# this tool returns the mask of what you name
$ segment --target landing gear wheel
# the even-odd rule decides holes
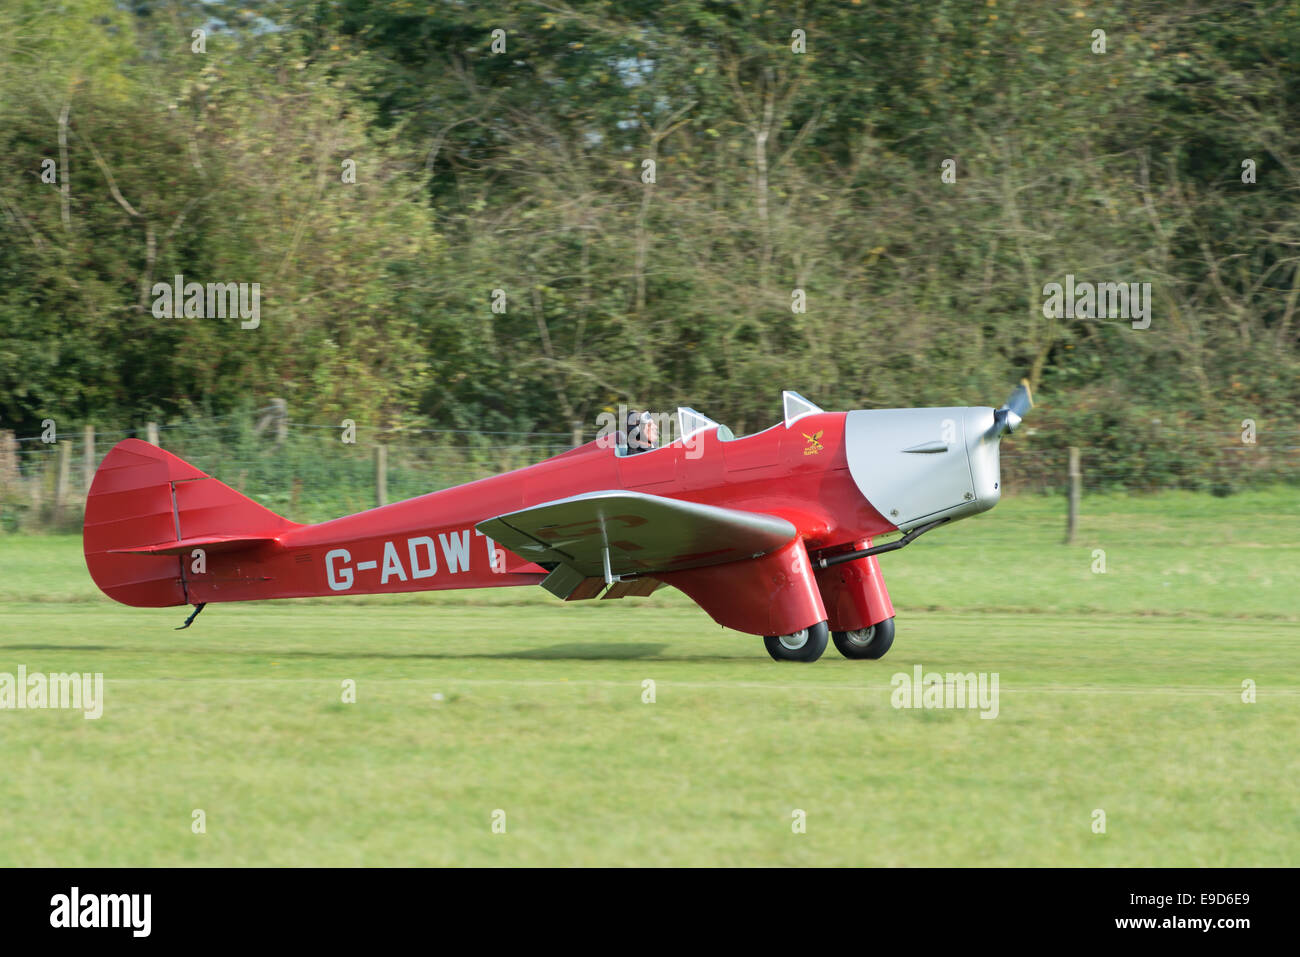
[[[891,617],[866,628],[845,632],[835,631],[832,636],[836,648],[846,659],[878,659],[884,656],[892,645],[895,633],[894,618]]]
[[[793,661],[812,662],[820,658],[826,648],[829,630],[827,622],[824,621],[790,635],[764,637],[765,646],[770,656],[776,661]]]

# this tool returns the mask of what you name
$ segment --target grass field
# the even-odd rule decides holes
[[[190,631],[176,632],[186,610],[133,610],[104,600],[86,576],[77,537],[0,537],[0,672],[104,672],[104,717],[88,721],[75,711],[0,710],[0,865],[1300,865],[1300,503],[1291,489],[1217,498],[1187,494],[1086,499],[1078,544],[1062,546],[1060,501],[1022,497],[880,559],[898,609],[895,647],[881,662],[843,660],[831,647],[816,665],[772,663],[758,639],[721,630],[676,591],[624,602],[561,603],[534,589],[210,606]],[[972,710],[894,709],[890,677],[919,663],[928,671],[998,673],[1001,702],[994,721]],[[342,703],[343,681],[356,681],[357,703]],[[194,810],[204,811],[207,833],[192,833]],[[806,833],[793,833],[793,811],[806,812]],[[642,703],[644,679],[655,681],[655,703]],[[1244,680],[1256,682],[1257,701],[1242,702]],[[1106,833],[1092,831],[1096,809],[1106,812]],[[1095,549],[1105,550],[1106,573],[1094,573]],[[505,834],[492,831],[495,810],[505,811]]]

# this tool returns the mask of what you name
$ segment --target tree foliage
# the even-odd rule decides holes
[[[0,418],[27,423],[48,414],[123,416],[195,406],[224,409],[251,396],[288,395],[297,414],[485,428],[566,428],[620,402],[693,405],[742,431],[771,423],[779,388],[795,388],[830,407],[998,403],[1023,374],[1055,410],[1039,427],[1049,444],[1115,444],[1105,430],[1157,418],[1231,431],[1243,417],[1295,427],[1297,349],[1300,11],[1294,4],[1115,2],[776,2],[503,0],[489,5],[397,0],[285,0],[254,5],[75,1],[58,18],[27,0],[12,7],[0,60],[4,235],[0,243]],[[148,283],[175,274],[262,283],[265,317],[256,332],[210,320],[154,320],[146,305]],[[1070,274],[1083,281],[1152,283],[1152,326],[1045,317],[1043,287]],[[62,110],[68,107],[67,223],[58,187],[39,181],[40,159],[56,157]],[[194,28],[210,29],[206,54],[190,52]],[[340,163],[355,160],[357,183],[340,182]],[[955,183],[940,179],[945,160],[955,160]]]

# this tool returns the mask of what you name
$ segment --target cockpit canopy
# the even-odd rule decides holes
[[[720,440],[726,441],[734,438],[731,430],[690,407],[678,407],[677,414],[680,438],[687,439],[697,433],[718,426]],[[787,390],[782,392],[783,412],[783,424],[788,429],[797,421],[807,416],[824,412],[823,409],[797,392]]]
[[[683,440],[688,441],[695,435],[716,428],[719,441],[730,441],[735,439],[732,430],[691,407],[678,407],[675,414],[676,435],[671,436],[671,441]],[[822,408],[796,392],[787,390],[782,393],[784,427],[788,429],[796,422],[807,416],[823,412]],[[627,454],[624,436],[620,433],[618,452],[619,456]],[[660,448],[670,443],[669,436],[660,436]]]

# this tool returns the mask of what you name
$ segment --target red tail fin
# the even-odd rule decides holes
[[[276,536],[296,525],[261,506],[171,454],[139,439],[127,439],[115,445],[100,464],[88,493],[83,530],[83,547],[88,570],[99,588],[115,600],[132,606],[157,607],[188,604],[186,570],[192,548],[221,551],[255,547],[274,542]]]

